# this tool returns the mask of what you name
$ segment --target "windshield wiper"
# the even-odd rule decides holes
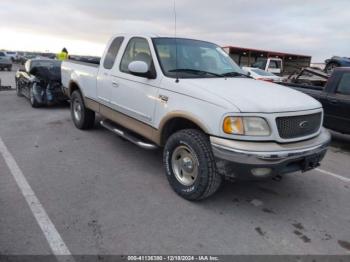
[[[192,73],[198,75],[210,75],[218,77],[221,77],[222,75],[211,72],[206,71],[202,70],[192,69],[184,69],[181,68],[177,69],[170,70],[167,72],[179,72]]]
[[[252,77],[246,74],[238,72],[229,72],[219,75],[222,77],[236,77],[243,76],[248,78],[252,78]]]

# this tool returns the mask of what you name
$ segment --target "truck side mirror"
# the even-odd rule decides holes
[[[144,61],[133,61],[128,65],[128,69],[131,74],[142,77],[148,77],[150,76],[149,67]]]

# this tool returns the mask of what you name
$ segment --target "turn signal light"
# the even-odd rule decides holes
[[[226,117],[223,124],[223,130],[225,133],[230,134],[243,135],[244,133],[244,128],[243,121],[241,117]]]

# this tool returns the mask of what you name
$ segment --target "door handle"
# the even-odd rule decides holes
[[[329,102],[332,104],[337,104],[338,102],[338,100],[334,99],[329,99]]]
[[[115,87],[119,87],[119,83],[114,81],[113,80],[112,85]]]

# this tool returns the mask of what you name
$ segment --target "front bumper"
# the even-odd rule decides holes
[[[318,136],[307,140],[290,143],[262,142],[255,142],[232,140],[215,137],[210,137],[210,139],[214,155],[217,161],[217,166],[220,173],[228,177],[244,179],[258,179],[272,177],[283,174],[298,171],[307,171],[318,166],[325,155],[331,138],[330,134],[326,129],[322,129]]]

